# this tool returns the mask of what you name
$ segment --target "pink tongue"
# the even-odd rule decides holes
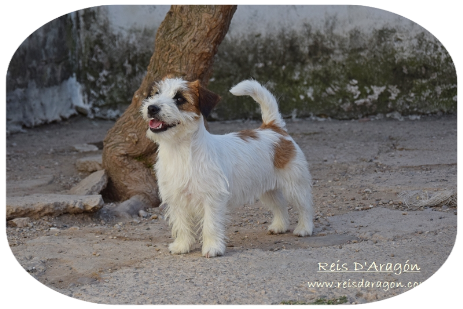
[[[149,123],[150,128],[156,128],[163,122],[153,119],[151,119]]]

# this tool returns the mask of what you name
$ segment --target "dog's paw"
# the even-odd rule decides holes
[[[307,236],[311,236],[313,231],[313,224],[311,223],[307,225],[300,225],[298,224],[293,232],[294,235],[302,237]]]
[[[183,243],[176,241],[175,241],[169,245],[169,249],[170,253],[175,254],[182,254],[187,253],[190,251],[190,247],[188,243]]]
[[[223,255],[225,251],[225,245],[221,246],[215,247],[207,247],[203,246],[202,253],[203,256],[207,258],[209,258]]]
[[[287,228],[284,227],[279,225],[273,225],[273,224],[269,226],[267,234],[269,235],[273,235],[282,234],[286,232],[287,232]]]

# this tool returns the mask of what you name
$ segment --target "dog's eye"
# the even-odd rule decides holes
[[[175,103],[178,105],[180,105],[186,102],[186,99],[182,96],[180,94],[176,94],[174,98]]]
[[[157,91],[156,90],[155,95],[158,95],[159,93],[159,91]]]

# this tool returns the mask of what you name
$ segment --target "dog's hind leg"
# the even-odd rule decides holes
[[[289,186],[283,189],[285,198],[288,200],[289,204],[295,207],[298,212],[298,223],[296,227],[292,233],[298,236],[303,236],[312,235],[314,225],[313,224],[313,209],[312,192],[310,182],[301,181],[292,183],[300,183],[295,186]]]
[[[282,194],[280,190],[274,190],[264,193],[261,197],[261,201],[272,211],[273,215],[273,219],[272,223],[269,227],[268,230],[270,234],[276,234],[285,233],[288,229],[289,223],[289,219],[287,203]]]

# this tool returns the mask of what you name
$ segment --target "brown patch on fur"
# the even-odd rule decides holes
[[[274,147],[274,166],[277,168],[282,169],[295,157],[296,153],[296,149],[293,142],[290,140],[285,139],[284,137],[280,137],[280,139],[276,145]]]
[[[201,112],[200,112],[198,100],[198,96],[195,92],[190,86],[189,90],[181,92],[182,96],[186,99],[187,102],[178,106],[179,110],[183,111],[192,112],[199,116]]]
[[[282,128],[276,125],[273,120],[268,123],[263,123],[260,127],[260,129],[264,130],[267,129],[271,130],[283,136],[288,136],[288,133]]]
[[[257,131],[255,130],[241,130],[243,131],[236,132],[237,136],[242,139],[242,140],[247,141],[250,139],[258,139]]]
[[[205,88],[200,84],[199,80],[188,83],[188,87],[191,91],[196,97],[196,106],[206,119],[210,113],[220,100],[220,96]]]

